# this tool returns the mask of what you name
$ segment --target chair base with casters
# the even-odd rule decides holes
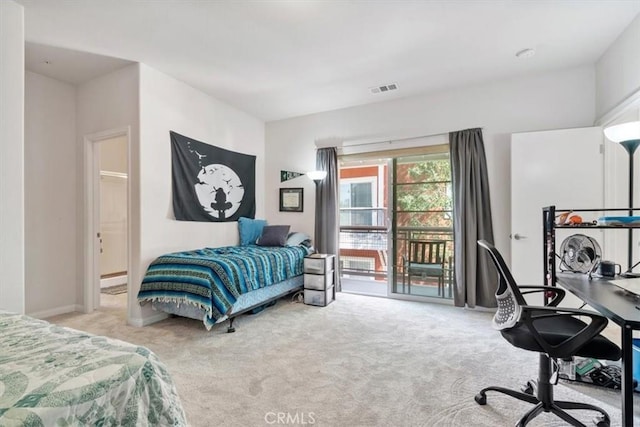
[[[559,401],[553,399],[553,385],[550,380],[552,375],[552,361],[550,357],[545,354],[540,354],[539,359],[539,377],[537,381],[537,395],[533,395],[533,386],[529,383],[527,391],[531,390],[531,394],[525,392],[517,391],[501,387],[493,386],[487,387],[481,390],[474,398],[479,405],[486,405],[487,401],[487,392],[493,391],[508,395],[522,401],[536,405],[522,416],[516,424],[516,427],[524,427],[538,415],[544,412],[551,412],[571,425],[581,427],[585,427],[585,424],[573,417],[566,411],[571,410],[591,410],[600,414],[600,418],[596,422],[597,427],[610,427],[610,418],[606,411],[594,405],[580,402]]]
[[[608,427],[610,423],[609,415],[601,408],[587,403],[560,401],[554,399],[552,378],[554,374],[552,367],[556,359],[578,356],[597,359],[618,360],[621,356],[621,349],[599,333],[608,325],[606,318],[594,312],[561,307],[557,307],[566,293],[563,289],[547,286],[518,286],[499,252],[488,242],[482,240],[477,243],[488,251],[498,272],[499,283],[496,295],[498,309],[493,319],[493,325],[509,343],[518,348],[539,353],[539,365],[535,396],[530,382],[525,393],[501,387],[485,387],[474,398],[479,405],[487,405],[487,392],[498,392],[535,405],[521,417],[516,426],[525,426],[537,416],[544,412],[552,413],[572,426],[586,426],[582,422],[570,415],[568,411],[575,410],[588,410],[596,412],[600,416],[596,422],[598,427]],[[529,306],[523,295],[537,293],[544,295],[545,304],[541,306]]]

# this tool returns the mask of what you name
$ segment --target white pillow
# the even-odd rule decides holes
[[[311,240],[310,236],[305,233],[299,232],[291,232],[288,236],[286,241],[285,246],[300,246],[298,245],[311,246]],[[306,244],[303,242],[307,242]]]

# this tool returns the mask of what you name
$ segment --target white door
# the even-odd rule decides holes
[[[100,171],[100,232],[101,236],[100,273],[102,280],[107,282],[106,287],[115,284],[104,280],[118,276],[123,276],[121,282],[126,284],[127,261],[127,175],[122,173],[107,171]]]
[[[520,284],[543,285],[543,246],[542,207],[554,205],[561,209],[596,208],[603,208],[604,180],[604,157],[602,153],[603,133],[600,127],[584,128],[512,134],[511,143],[511,258],[512,270],[515,280]],[[590,235],[603,245],[601,230],[588,230],[580,229],[575,232]],[[562,240],[572,234],[572,230],[558,230],[556,238],[556,251],[560,246]]]

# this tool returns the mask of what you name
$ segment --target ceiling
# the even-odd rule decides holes
[[[144,63],[265,121],[270,121],[353,106],[384,101],[517,76],[595,63],[603,53],[640,11],[640,0],[505,1],[501,0],[412,1],[268,0],[180,0],[149,1],[133,0],[17,0],[25,9],[27,69],[73,83],[79,83],[132,62]],[[398,90],[372,94],[370,88],[397,82]],[[515,53],[526,48],[536,49],[534,57],[516,58]]]
[[[133,63],[126,60],[80,51],[27,42],[25,50],[25,69],[62,81],[73,84],[80,84]]]

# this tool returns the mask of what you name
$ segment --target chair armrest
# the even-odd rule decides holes
[[[528,291],[521,292],[523,295],[541,292],[549,292],[554,294],[550,301],[545,305],[548,307],[555,307],[565,298],[566,292],[564,289],[552,286],[533,286],[526,285],[522,286],[517,287],[522,290],[526,289]]]
[[[542,306],[522,306],[522,313],[520,321],[525,324],[543,350],[548,354],[553,354],[553,357],[569,357],[575,354],[579,349],[596,336],[606,327],[608,321],[605,317],[593,312],[577,309]],[[555,317],[578,316],[588,316],[592,321],[575,335],[556,345],[553,345],[546,341],[537,331],[534,324],[536,320]]]
[[[555,313],[559,314],[562,313],[569,313],[574,316],[579,316],[598,317],[602,318],[606,321],[608,321],[607,318],[596,312],[587,310],[564,307],[535,306],[526,305],[522,306],[523,310],[529,310],[549,312],[552,316]]]

